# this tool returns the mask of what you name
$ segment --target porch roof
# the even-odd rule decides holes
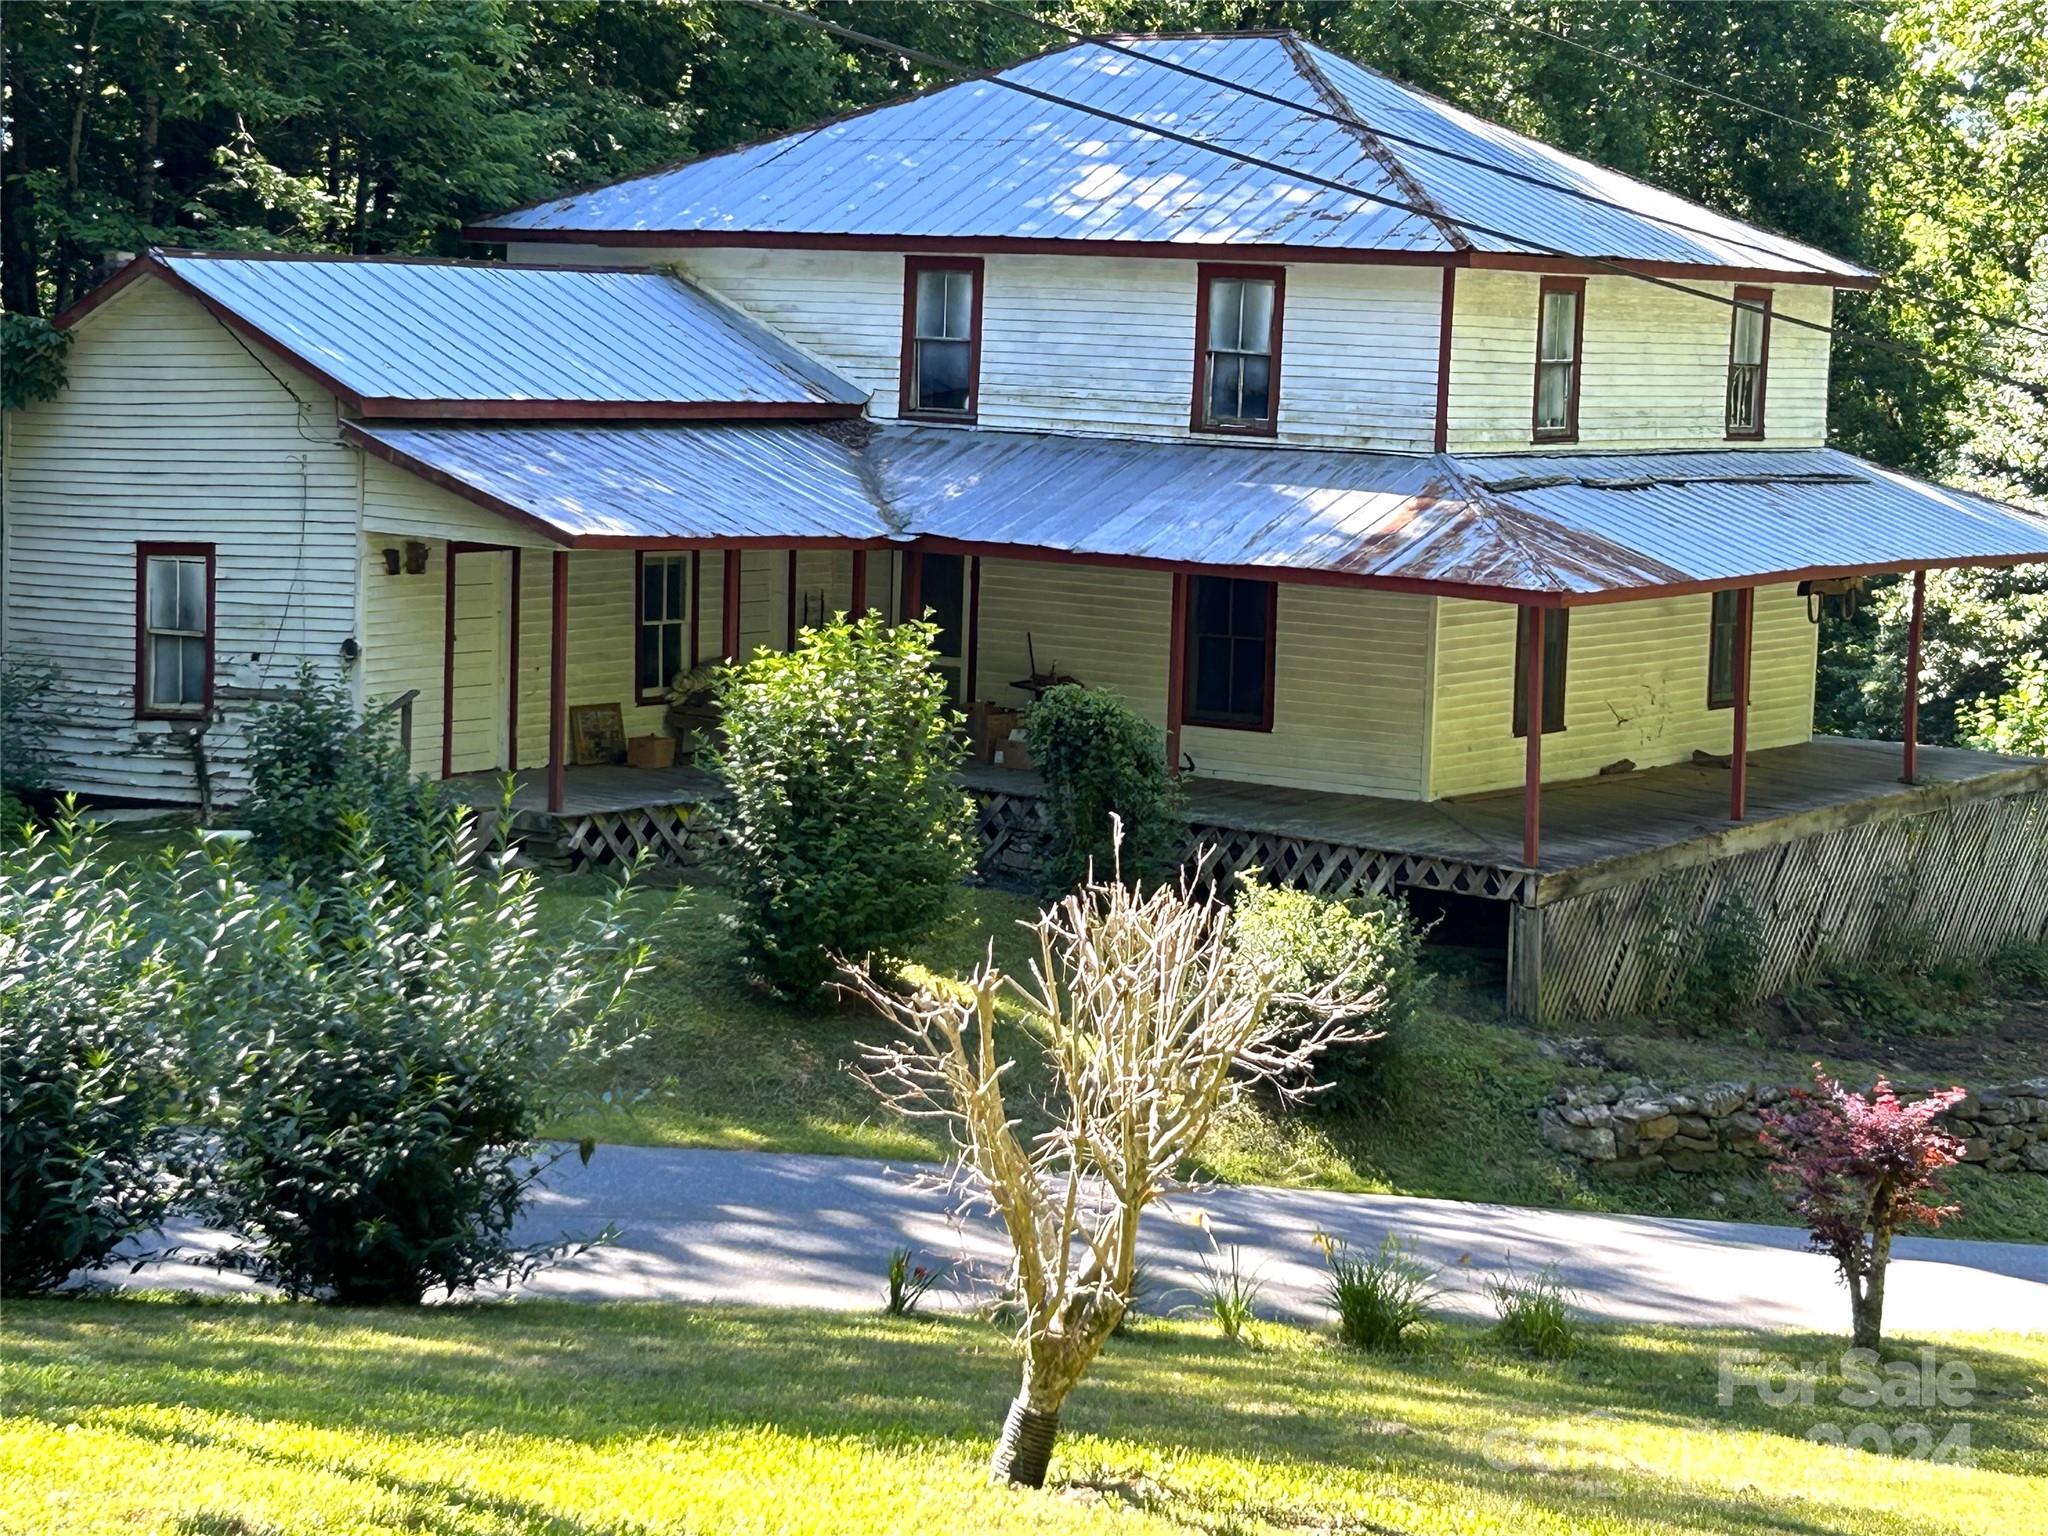
[[[1067,558],[1569,605],[1803,577],[2048,559],[2048,516],[1922,481],[1830,449],[1749,449],[1621,455],[1402,455],[907,426],[722,424],[510,426],[350,423],[348,434],[370,450],[571,545],[893,542],[1025,558]]]

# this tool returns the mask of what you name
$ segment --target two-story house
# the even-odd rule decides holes
[[[1875,274],[1509,132],[1287,34],[1111,39],[1061,49],[1003,72],[486,220],[465,233],[506,250],[504,263],[145,254],[71,310],[70,386],[8,425],[5,643],[52,656],[66,672],[68,784],[101,795],[187,800],[238,786],[238,714],[306,657],[348,672],[366,709],[407,697],[415,766],[434,775],[520,772],[522,802],[587,858],[642,842],[684,851],[701,773],[576,766],[567,721],[578,705],[619,704],[628,734],[660,730],[668,684],[702,660],[778,646],[832,610],[932,611],[957,698],[1018,705],[1052,673],[1117,691],[1159,725],[1196,833],[1225,859],[1332,892],[1398,891],[1498,923],[1522,1009],[1598,1014],[1655,992],[1664,929],[1696,929],[1739,887],[1766,919],[1765,984],[1909,923],[1963,950],[2048,932],[2048,764],[1907,746],[1812,739],[1817,636],[1832,603],[1872,574],[2048,559],[2048,518],[1860,462],[1825,445],[1832,295]],[[979,764],[968,771],[994,849],[1028,842],[1038,811],[1031,775]]]

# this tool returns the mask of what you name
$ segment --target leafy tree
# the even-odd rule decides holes
[[[66,810],[51,829],[37,829],[17,848],[0,841],[0,1250],[0,1293],[23,1296],[61,1285],[74,1271],[103,1264],[122,1242],[157,1225],[177,1188],[165,1169],[188,1046],[180,1021],[184,988],[164,935],[160,913],[175,921],[195,892],[180,880],[153,891],[132,866],[113,863],[88,825]]]
[[[802,632],[794,653],[766,652],[724,673],[717,687],[724,744],[709,759],[726,792],[709,812],[723,835],[716,862],[737,902],[734,924],[752,968],[770,985],[795,1000],[813,998],[845,959],[890,970],[945,917],[974,858],[972,806],[953,776],[965,752],[941,675],[931,665],[936,628],[923,622],[890,626],[871,613]]]
[[[2015,687],[1999,699],[1980,701],[1973,706],[1967,718],[1966,743],[1990,751],[2048,757],[2048,658],[2036,657],[2018,666]]]
[[[60,331],[38,316],[8,312],[0,316],[0,410],[13,411],[35,401],[55,399],[66,381],[64,359],[70,344],[70,332]]]
[[[390,716],[374,715],[358,721],[348,686],[303,662],[286,695],[253,711],[247,729],[247,759],[251,788],[239,811],[258,856],[275,871],[323,886],[336,882],[353,854],[355,820],[362,821],[388,875],[409,886],[423,880],[446,816],[437,787],[413,775]]]
[[[407,890],[387,879],[363,818],[352,818],[350,860],[332,889],[275,895],[228,865],[219,883],[206,986],[225,1078],[209,1127],[213,1140],[200,1210],[239,1240],[217,1262],[302,1295],[353,1304],[416,1303],[427,1293],[522,1278],[572,1244],[517,1245],[510,1234],[531,1189],[558,1156],[536,1142],[566,1070],[603,1060],[626,1043],[625,990],[645,965],[645,945],[631,936],[625,886],[599,901],[571,935],[543,930],[533,872],[496,868],[478,846],[474,822],[464,815],[443,826],[421,883]]]
[[[1963,1143],[1934,1126],[1935,1119],[1965,1096],[1961,1088],[1939,1091],[1911,1105],[1902,1104],[1882,1077],[1867,1098],[1828,1078],[1816,1064],[1814,1091],[1798,1093],[1792,1109],[1764,1111],[1767,1144],[1778,1157],[1772,1169],[1789,1180],[1791,1209],[1808,1227],[1812,1248],[1833,1257],[1850,1292],[1854,1347],[1875,1350],[1880,1343],[1886,1270],[1895,1236],[1915,1226],[1936,1227],[1960,1208],[1929,1203],[1929,1195],[1939,1191],[1939,1171],[1960,1160]]]

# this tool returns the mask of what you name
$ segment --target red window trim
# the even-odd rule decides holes
[[[1732,296],[1738,304],[1749,303],[1760,305],[1764,313],[1757,381],[1756,426],[1749,430],[1737,430],[1727,423],[1726,391],[1724,387],[1724,435],[1729,441],[1761,441],[1765,438],[1769,356],[1773,314],[1772,304],[1774,293],[1773,289],[1751,286],[1736,286]],[[1736,364],[1734,349],[1737,324],[1742,310],[1731,309],[1728,363],[1728,377],[1731,382]]]
[[[216,655],[216,546],[210,543],[138,541],[135,547],[135,625],[134,718],[140,720],[205,721],[211,718],[214,706]],[[148,639],[147,580],[148,560],[154,556],[204,556],[206,615],[204,638],[206,653],[202,704],[197,710],[151,709],[148,704]]]
[[[898,416],[904,419],[973,424],[978,417],[983,318],[984,258],[906,255],[905,262],[899,366]],[[916,308],[918,277],[925,271],[965,271],[973,276],[969,347],[968,408],[958,412],[919,409],[916,404],[915,355]]]
[[[642,707],[667,703],[669,690],[666,685],[651,694],[641,689],[638,669],[642,626],[644,622],[644,567],[649,551],[636,550],[634,576],[634,622],[630,647],[633,693],[635,704]],[[690,666],[693,671],[697,664],[696,650],[697,592],[696,587],[697,555],[674,551],[653,551],[657,559],[686,558],[685,581],[687,591],[685,625],[685,635],[690,651]]]
[[[1183,632],[1179,638],[1182,651],[1184,675],[1184,704],[1181,724],[1203,728],[1271,733],[1274,724],[1276,696],[1277,621],[1279,582],[1253,581],[1267,589],[1263,715],[1259,721],[1205,717],[1192,706],[1197,690],[1195,603],[1191,587],[1183,618]],[[1198,580],[1247,581],[1251,578],[1216,576],[1203,573],[1190,576],[1190,582]]]
[[[1543,276],[1539,284],[1532,371],[1531,441],[1537,443],[1577,443],[1580,433],[1580,395],[1584,367],[1583,336],[1586,301],[1586,279],[1581,277]],[[1567,407],[1567,425],[1563,428],[1544,428],[1539,425],[1541,396],[1543,315],[1547,296],[1554,292],[1570,292],[1575,294],[1572,368]]]
[[[1569,609],[1555,607],[1544,612],[1543,720],[1541,736],[1565,733],[1568,723]],[[1527,619],[1530,608],[1517,607],[1512,683],[1511,732],[1513,739],[1524,740],[1528,734],[1526,717]],[[1549,649],[1554,642],[1557,647],[1556,666],[1552,666]],[[1551,723],[1551,698],[1556,700],[1556,724]]]
[[[1286,268],[1281,266],[1202,262],[1197,264],[1197,287],[1194,334],[1194,361],[1190,416],[1190,432],[1223,436],[1276,436],[1281,393]],[[1244,425],[1211,423],[1207,417],[1208,381],[1207,344],[1210,287],[1214,280],[1229,278],[1268,280],[1274,283],[1274,298],[1269,340],[1269,413],[1263,422]]]

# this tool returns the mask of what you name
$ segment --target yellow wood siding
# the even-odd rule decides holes
[[[1720,445],[1725,439],[1725,395],[1732,310],[1728,307],[1626,278],[1591,277],[1586,286],[1578,442],[1553,451],[1638,451]],[[1457,277],[1448,446],[1453,451],[1529,451],[1539,276],[1534,274],[1464,270]],[[1815,446],[1824,443],[1829,338],[1780,321],[1771,325],[1766,408],[1766,445]],[[1773,292],[1774,314],[1827,323],[1833,295],[1826,288],[1779,286]],[[1688,286],[1732,298],[1733,284],[1688,281]]]
[[[415,772],[439,777],[442,733],[445,571],[446,545],[432,540],[425,572],[389,574],[382,554],[390,539],[370,532],[363,537],[361,563],[364,622],[360,668],[363,707],[375,710],[410,689],[419,690],[412,707],[411,766]]]
[[[1423,791],[1430,599],[1292,585],[1280,587],[1276,628],[1274,729],[1269,733],[1186,726],[1182,746],[1202,775],[1283,786],[1419,798]],[[1027,674],[1027,630],[1041,669],[1067,671],[1090,685],[1111,689],[1163,729],[1169,656],[1170,578],[1162,574],[1041,562],[985,560],[982,567],[978,671],[981,694],[1000,701],[1023,701],[1008,685]]]
[[[1570,619],[1564,730],[1544,736],[1543,767],[1545,781],[1586,778],[1625,758],[1640,768],[1684,761],[1696,750],[1725,755],[1732,747],[1732,710],[1708,710],[1706,698],[1711,597],[1702,595],[1581,608]],[[1438,604],[1430,796],[1435,799],[1522,784],[1525,742],[1512,734],[1516,610],[1512,605],[1445,599]],[[1804,741],[1811,735],[1817,635],[1795,586],[1758,588],[1755,609],[1750,743],[1752,750]]]
[[[123,292],[78,325],[66,363],[69,384],[58,398],[10,413],[5,427],[4,582],[0,582],[0,643],[9,653],[47,657],[62,669],[57,782],[80,791],[188,802],[199,796],[183,725],[134,719],[135,547],[138,541],[202,542],[216,545],[215,700],[222,719],[206,732],[205,749],[217,796],[232,801],[244,786],[242,724],[252,702],[289,683],[302,659],[341,676],[341,644],[357,630],[358,455],[338,443],[334,404],[311,380],[268,355],[261,361],[201,307],[159,282],[144,280]]]

